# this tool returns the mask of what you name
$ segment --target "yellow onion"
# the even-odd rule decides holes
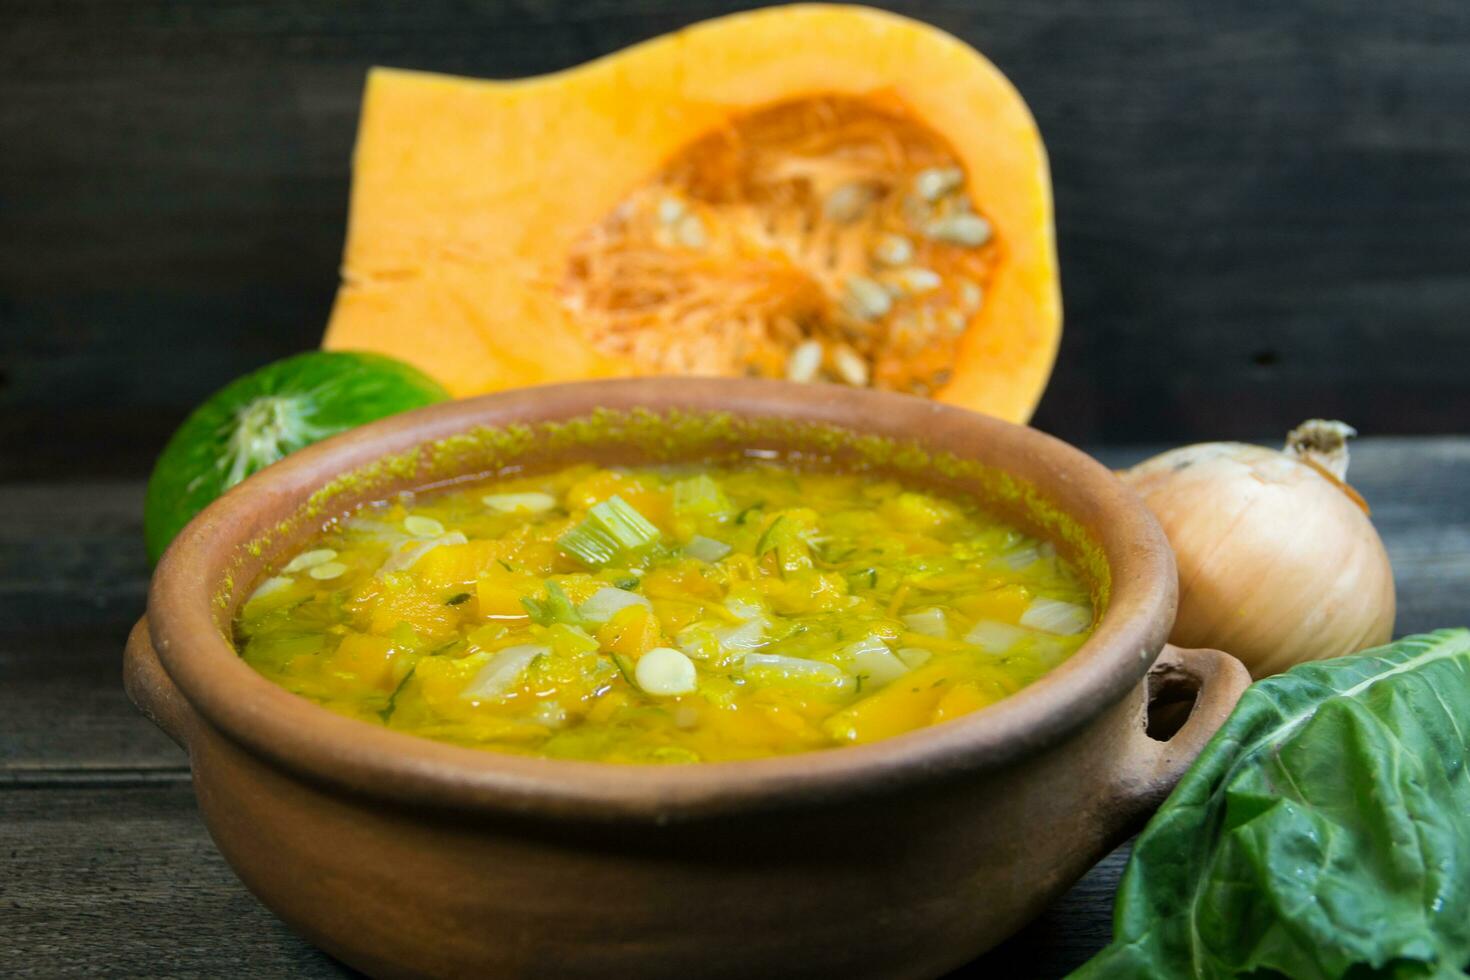
[[[1256,678],[1272,674],[1304,661],[1342,655],[1389,641],[1395,617],[1395,590],[1390,562],[1361,497],[1345,483],[1348,458],[1346,440],[1356,432],[1341,422],[1311,420],[1290,433],[1284,451],[1237,443],[1205,443],[1171,450],[1120,474],[1155,514],[1173,546],[1179,571],[1179,611],[1170,641],[1182,646],[1219,648],[1240,658]]]

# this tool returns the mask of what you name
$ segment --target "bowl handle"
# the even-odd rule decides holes
[[[1115,777],[1115,801],[1130,823],[1135,823],[1158,808],[1207,743],[1225,721],[1252,680],[1242,662],[1219,650],[1182,648],[1167,644],[1147,675],[1147,724],[1132,731]],[[1173,722],[1187,710],[1187,715],[1169,737],[1161,738],[1149,730]]]
[[[193,710],[165,671],[152,644],[145,616],[131,630],[124,653],[123,677],[125,690],[134,704],[181,748],[188,749],[189,736],[197,720]]]

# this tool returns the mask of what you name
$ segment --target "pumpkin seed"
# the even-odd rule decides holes
[[[682,201],[673,197],[665,197],[658,203],[657,216],[659,221],[665,225],[672,225],[686,214],[686,207]]]
[[[675,235],[679,243],[686,247],[695,249],[704,247],[707,243],[707,235],[704,224],[698,216],[693,214],[688,214],[679,219],[675,227]]]
[[[872,191],[867,186],[856,183],[847,183],[839,186],[827,195],[823,207],[824,215],[830,220],[845,224],[858,220],[865,214],[872,199]]]
[[[984,294],[981,286],[967,279],[963,279],[959,281],[958,292],[959,303],[964,310],[971,313],[977,312],[983,304]]]
[[[927,268],[912,266],[895,271],[889,280],[902,295],[920,295],[937,289],[942,283],[941,276]]]
[[[921,171],[914,177],[914,191],[923,201],[934,202],[957,188],[963,183],[964,177],[962,170],[957,167],[946,167],[942,168],[929,168]]]
[[[910,261],[914,254],[914,247],[908,238],[899,234],[887,233],[880,238],[873,250],[874,256],[880,263],[891,266],[900,266]]]
[[[815,340],[806,340],[791,350],[787,363],[786,374],[789,380],[800,382],[809,382],[815,379],[823,358],[823,349],[821,343]]]
[[[991,238],[992,230],[990,223],[984,218],[973,214],[952,214],[930,221],[924,227],[924,234],[931,239],[959,245],[974,247],[985,244]]]
[[[833,366],[838,376],[847,384],[857,387],[867,386],[869,378],[868,366],[864,359],[849,347],[838,347],[833,352]]]
[[[333,561],[311,567],[308,573],[312,579],[324,581],[339,577],[348,569],[344,563]]]
[[[843,307],[850,315],[862,320],[872,320],[880,318],[890,311],[892,304],[892,299],[887,290],[878,282],[870,278],[862,276],[852,276],[847,280],[843,299]]]

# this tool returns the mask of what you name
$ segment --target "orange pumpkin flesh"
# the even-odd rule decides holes
[[[1016,421],[1028,419],[1049,375],[1061,328],[1049,181],[1044,150],[1025,104],[1003,76],[972,48],[926,25],[866,8],[797,5],[714,20],[562,73],[510,83],[385,70],[370,74],[360,129],[343,280],[324,345],[381,351],[415,364],[460,396],[550,381],[638,373],[754,374],[872,385],[923,394]]]

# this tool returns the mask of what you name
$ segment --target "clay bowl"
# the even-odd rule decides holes
[[[582,383],[507,393],[423,409],[353,431],[298,453],[233,489],[184,530],[155,571],[146,618],[128,641],[125,682],[135,703],[188,751],[201,812],[222,853],[258,898],[305,937],[352,966],[378,976],[935,976],[977,955],[1021,926],[1154,808],[1225,717],[1249,678],[1239,663],[1219,652],[1165,648],[1176,602],[1175,566],[1163,535],[1141,504],[1107,469],[1058,441],[1032,430],[918,399],[845,388],[752,381],[670,379]],[[956,721],[861,747],[742,762],[652,768],[523,758],[440,744],[338,716],[265,681],[240,661],[228,641],[230,619],[257,580],[331,516],[395,490],[509,466],[546,467],[584,458],[623,462],[709,458],[749,450],[796,452],[983,497],[1007,517],[1045,536],[1111,589],[1098,630],[1070,661],[1012,698]],[[1173,737],[1158,741],[1145,731],[1149,701],[1194,704]]]

